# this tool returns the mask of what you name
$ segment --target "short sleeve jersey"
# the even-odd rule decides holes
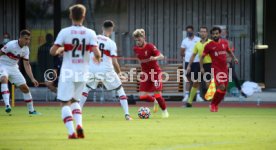
[[[29,47],[27,46],[20,47],[19,42],[18,40],[14,40],[9,42],[3,47],[2,46],[1,52],[5,55],[0,56],[0,64],[2,65],[13,66],[17,66],[18,68],[18,62],[20,59],[29,60]]]

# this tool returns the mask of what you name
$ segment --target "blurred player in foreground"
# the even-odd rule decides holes
[[[85,85],[86,79],[85,77],[88,73],[89,63],[90,57],[90,52],[94,52],[96,61],[100,61],[100,53],[98,49],[97,43],[97,39],[96,35],[94,31],[85,27],[82,25],[85,18],[86,10],[85,6],[78,4],[70,7],[70,18],[72,21],[72,26],[62,29],[59,33],[55,42],[50,51],[51,55],[55,56],[60,54],[63,50],[64,51],[62,64],[58,86],[57,99],[61,101],[62,107],[61,111],[62,117],[64,123],[67,128],[69,136],[68,137],[69,139],[84,138],[84,135],[82,121],[82,113],[80,105],[78,103],[81,97],[82,91]],[[77,136],[74,128],[73,117],[76,123]],[[59,48],[63,46],[63,49]]]

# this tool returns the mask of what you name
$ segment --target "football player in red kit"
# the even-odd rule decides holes
[[[219,27],[213,27],[211,31],[211,35],[213,40],[205,46],[202,57],[200,58],[200,62],[201,72],[204,73],[203,62],[204,57],[209,54],[211,56],[212,60],[212,68],[214,73],[213,76],[215,80],[216,87],[216,91],[210,106],[210,111],[213,112],[217,112],[219,103],[223,100],[226,93],[226,89],[228,85],[228,80],[229,74],[228,76],[227,59],[226,55],[228,52],[233,59],[235,63],[238,63],[238,59],[234,56],[233,52],[229,49],[228,42],[220,38],[221,30]]]
[[[164,58],[164,57],[157,48],[153,44],[149,43],[146,42],[145,37],[145,33],[144,29],[137,29],[133,32],[133,36],[135,40],[136,44],[133,49],[136,55],[139,60],[141,65],[142,73],[140,80],[140,85],[139,89],[140,93],[140,100],[150,102],[154,102],[156,98],[159,105],[163,112],[162,113],[162,117],[164,118],[168,118],[169,114],[166,107],[166,103],[164,98],[162,96],[162,76],[161,72],[162,72],[157,62],[159,60],[165,59]],[[150,93],[154,93],[154,96],[151,96]]]

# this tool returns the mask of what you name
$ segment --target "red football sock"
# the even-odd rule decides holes
[[[211,103],[212,105],[216,105],[216,106],[223,100],[226,93],[226,92],[219,89],[217,89],[213,98],[213,99]]]
[[[140,100],[143,101],[150,102],[154,102],[155,99],[153,99],[155,98],[149,95],[142,95],[141,97],[140,95]]]
[[[166,109],[166,104],[165,100],[162,96],[161,94],[156,94],[154,95],[161,109],[164,110]]]

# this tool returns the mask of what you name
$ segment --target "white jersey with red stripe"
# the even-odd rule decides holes
[[[72,72],[74,77],[77,73],[79,77],[80,76],[85,74],[88,73],[90,57],[89,58],[91,50],[92,52],[92,47],[97,46],[97,37],[94,31],[83,26],[72,26],[65,28],[60,31],[55,42],[55,45],[62,46],[64,46],[64,52],[62,65],[61,70],[61,75],[66,76],[64,75],[69,73],[70,75]],[[74,81],[76,82],[80,80],[76,79],[77,78],[72,78],[68,81]]]
[[[1,49],[1,52],[5,55],[0,56],[0,64],[12,67],[18,67],[18,62],[21,58],[25,60],[29,60],[29,47],[27,46],[20,47],[19,42],[18,40],[13,40],[9,42]]]
[[[94,61],[90,61],[90,72],[94,73],[99,72],[110,72],[114,70],[113,64],[112,61],[112,57],[117,57],[117,47],[115,42],[108,37],[107,37],[103,35],[97,35],[97,37],[99,48],[101,52],[102,60],[100,63],[95,63]],[[91,57],[94,58],[94,54],[92,53],[91,52]]]

